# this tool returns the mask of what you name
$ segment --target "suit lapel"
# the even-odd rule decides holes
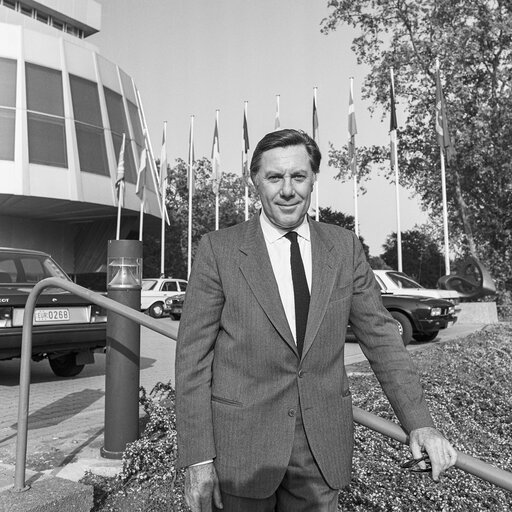
[[[261,228],[259,216],[255,216],[248,222],[245,237],[240,246],[240,251],[246,256],[240,264],[240,268],[251,290],[267,316],[276,329],[293,350],[297,351],[295,343],[287,321],[277,285]]]
[[[311,250],[312,248],[312,285],[310,306],[303,350],[303,357],[311,346],[323,319],[330,299],[336,276],[338,271],[339,263],[336,259],[333,253],[334,244],[325,236],[320,224],[310,220]]]

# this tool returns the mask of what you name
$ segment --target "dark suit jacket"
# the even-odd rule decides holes
[[[189,282],[178,337],[176,357],[176,394],[179,464],[183,466],[214,458],[222,489],[231,494],[255,498],[269,496],[279,485],[289,461],[294,435],[296,410],[300,407],[307,436],[313,453],[328,484],[336,489],[346,486],[350,481],[353,434],[352,404],[344,362],[345,333],[349,321],[400,422],[406,431],[433,424],[425,402],[417,374],[404,347],[395,323],[383,307],[379,290],[359,242],[353,233],[342,228],[310,220],[312,252],[312,284],[310,308],[302,358],[300,360],[282,305],[258,217],[242,224],[207,234],[200,243]]]

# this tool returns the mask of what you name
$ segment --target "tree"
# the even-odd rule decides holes
[[[324,208],[320,206],[319,210],[320,218],[323,222],[340,226],[352,231],[356,230],[355,229],[355,220],[354,216],[345,214],[339,211],[333,210],[329,207]],[[359,239],[361,242],[367,259],[370,258],[369,253],[369,246],[364,243],[364,238],[360,236]]]
[[[165,268],[167,274],[177,277],[186,277],[187,273],[188,239],[188,212],[189,206],[187,176],[187,163],[181,159],[176,159],[176,165],[168,170],[167,196],[166,201],[170,221],[170,225],[166,226],[165,241]],[[193,209],[192,220],[192,258],[194,255],[200,238],[205,234],[215,229],[215,196],[212,186],[212,171],[210,159],[202,158],[194,163],[195,188],[192,205]],[[232,173],[225,172],[222,176],[219,197],[219,228],[228,227],[243,221],[245,217],[244,183],[242,176]],[[144,256],[144,276],[160,275],[160,236],[147,235],[145,239]],[[256,198],[251,188],[249,210],[250,216],[255,210]]]
[[[444,274],[444,260],[436,242],[424,227],[420,227],[408,231],[402,232],[402,253],[403,271],[425,287],[436,288],[438,279]],[[395,270],[397,267],[397,237],[396,233],[392,233],[387,237],[383,247],[384,251],[380,256],[385,263]]]
[[[457,153],[447,165],[447,191],[451,238],[462,253],[470,252],[490,268],[502,295],[512,292],[512,120],[512,3],[508,0],[427,0],[420,2],[413,0],[332,0],[327,3],[333,10],[322,23],[322,32],[334,31],[341,23],[357,28],[361,35],[354,38],[352,47],[359,61],[371,67],[362,90],[363,98],[373,99],[373,107],[389,108],[389,68],[394,67],[396,96],[406,119],[399,130],[399,163],[401,184],[413,189],[436,223],[441,217],[441,188],[439,155],[434,126],[435,88],[434,62],[437,57],[440,61],[451,136]],[[387,148],[359,148],[361,181],[377,166],[390,175]],[[340,166],[340,179],[349,179],[345,164],[345,152],[331,148],[330,159]]]

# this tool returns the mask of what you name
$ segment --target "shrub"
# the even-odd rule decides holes
[[[512,392],[512,324],[498,324],[478,332],[466,338],[430,346],[411,355],[420,372],[426,397],[437,425],[459,450],[508,471],[512,470],[512,414],[510,404]],[[410,457],[407,447],[361,426],[356,426],[353,476],[350,488],[341,492],[339,502],[345,512],[435,511],[439,512],[510,511],[510,493],[455,468],[444,474],[436,485],[427,474],[410,472],[400,468],[400,464]],[[159,383],[149,394],[141,387],[141,401],[147,416],[146,426],[140,439],[128,446],[123,458],[123,471],[116,480],[110,481],[89,475],[88,482],[95,485],[97,497],[95,511],[150,512],[171,511],[180,512],[186,510],[183,498],[183,473],[176,470],[176,429],[174,405],[174,391],[169,384]],[[364,362],[351,366],[350,377],[354,404],[368,411],[393,421],[394,414],[368,364]]]

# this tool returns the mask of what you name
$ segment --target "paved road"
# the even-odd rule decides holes
[[[69,379],[56,377],[50,369],[47,361],[32,364],[32,378],[29,417],[28,468],[43,470],[69,463],[87,446],[98,452],[102,444],[104,413],[105,354],[96,354],[96,364],[86,366],[82,373],[76,377]],[[0,362],[0,393],[2,404],[0,419],[0,463],[12,464],[15,458],[15,450],[18,396],[19,360]],[[175,341],[142,327],[141,338],[141,383],[148,391],[158,382],[174,381],[174,365]],[[482,325],[455,325],[437,338],[433,343],[468,334]],[[350,364],[365,359],[356,342],[347,344],[346,364]],[[427,345],[418,343],[409,345],[409,350],[415,350]],[[169,319],[161,319],[163,323],[175,323]]]

